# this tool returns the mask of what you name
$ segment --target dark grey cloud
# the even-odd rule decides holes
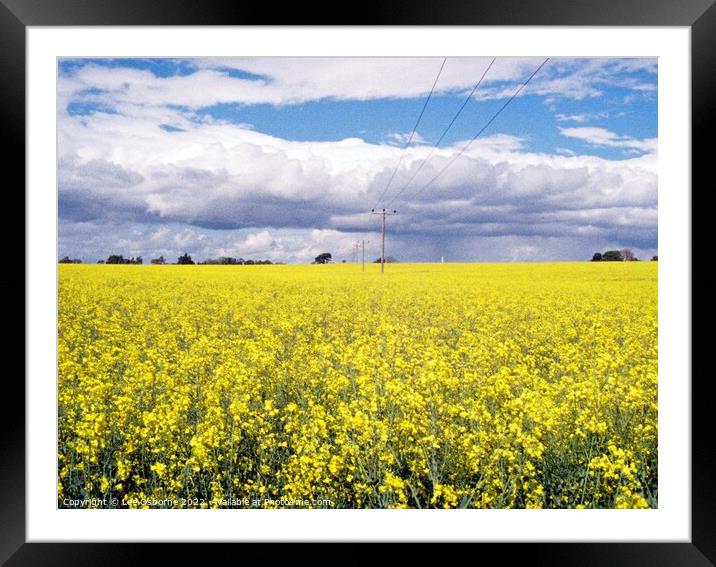
[[[351,236],[376,231],[378,219],[367,212],[378,203],[401,150],[352,139],[329,143],[290,142],[226,124],[196,124],[185,132],[167,132],[145,121],[112,115],[94,123],[81,123],[72,117],[64,117],[63,144],[59,166],[58,201],[61,231],[80,223],[92,223],[107,234],[97,235],[95,242],[111,243],[112,230],[118,243],[134,250],[166,250],[169,254],[193,245],[201,255],[259,247],[276,259],[282,253],[297,260],[308,258],[317,245],[311,234],[334,235],[344,246]],[[559,254],[580,249],[579,258],[603,241],[648,250],[657,248],[657,190],[656,157],[650,154],[630,160],[614,161],[582,156],[569,157],[527,153],[514,138],[500,136],[482,141],[455,162],[450,161],[455,148],[441,149],[427,162],[411,184],[402,189],[419,167],[427,148],[411,148],[380,206],[396,207],[400,213],[389,222],[395,246],[407,258],[421,259],[431,248],[473,250],[462,241],[479,242],[479,254],[491,257],[489,242],[508,242],[514,251],[505,254],[546,259],[555,247],[542,249],[528,242],[545,242],[550,238],[572,243]],[[136,241],[136,235],[120,236],[131,225],[142,225],[141,234],[171,224],[173,240],[161,243],[154,232],[146,245]],[[258,231],[250,246],[223,233],[230,231]],[[272,238],[276,231],[303,239],[303,245],[293,248],[287,240]],[[68,256],[82,240],[62,239]],[[450,167],[429,186],[423,187],[450,162]]]

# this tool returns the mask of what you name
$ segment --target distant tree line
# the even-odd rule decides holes
[[[327,253],[322,253],[315,257],[313,264],[325,264],[332,263],[333,261],[331,253],[325,252]],[[393,257],[386,257],[385,260],[386,263],[398,263],[397,259]],[[378,258],[372,263],[380,263],[382,259]],[[342,260],[342,264],[346,262],[346,260]]]
[[[189,253],[185,253],[178,257],[176,263],[178,265],[192,265],[196,264],[211,265],[268,265],[275,264],[270,260],[266,259],[258,260],[228,257],[221,257],[217,259],[208,259],[202,262],[194,262]],[[126,258],[122,255],[112,254],[105,260],[98,260],[97,264],[143,264],[143,260],[141,256]],[[150,260],[151,265],[163,265],[168,263],[163,255]],[[66,256],[58,262],[61,263],[81,263],[80,259],[70,259]]]
[[[609,250],[603,253],[596,252],[593,256],[591,261],[595,262],[600,261],[639,261],[631,249],[624,249],[622,250]]]
[[[141,256],[126,258],[123,257],[123,255],[110,255],[104,263],[107,264],[143,264],[143,260]]]
[[[58,263],[65,264],[81,264],[83,260],[79,259],[71,259],[67,256],[64,257],[58,261]]]
[[[258,260],[228,257],[221,257],[216,259],[208,259],[203,262],[199,262],[199,264],[212,265],[270,265],[274,263],[268,259],[262,260]]]

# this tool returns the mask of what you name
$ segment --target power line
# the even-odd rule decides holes
[[[427,188],[444,173],[444,171],[466,151],[471,145],[491,124],[502,112],[518,95],[549,60],[551,58],[547,57],[542,63],[527,79],[503,105],[465,146],[454,156],[447,163],[431,180],[410,196],[411,199],[415,197]]]
[[[496,58],[494,57],[459,109],[433,146],[428,154],[421,162],[418,168],[388,204],[389,207],[412,182],[433,154],[436,149],[442,141],[447,133],[453,125],[467,104],[481,84],[487,73],[495,62]]]
[[[419,116],[409,138],[407,143],[404,148],[392,174],[386,186],[380,196],[376,204],[376,208],[388,190],[403,160],[407,150],[410,145],[425,111],[434,91],[447,59],[448,58],[444,58],[440,68],[427,98],[423,106]]]

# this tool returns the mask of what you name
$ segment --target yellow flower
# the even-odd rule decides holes
[[[189,508],[218,506],[217,501],[234,499],[236,507],[277,506],[276,501],[294,501],[294,507],[481,507],[639,508],[656,505],[658,440],[658,362],[657,270],[654,262],[551,264],[396,264],[383,276],[377,271],[356,272],[355,266],[59,266],[58,315],[58,499],[120,496],[138,508],[142,501],[176,501]]]

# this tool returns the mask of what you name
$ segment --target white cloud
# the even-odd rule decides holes
[[[198,67],[192,74],[163,77],[155,76],[151,71],[90,63],[60,77],[58,88],[60,106],[75,100],[118,108],[125,114],[142,114],[143,108],[179,105],[193,109],[227,103],[286,105],[326,99],[351,100],[421,97],[428,93],[442,61],[438,58],[212,58],[186,60]],[[582,99],[601,95],[605,86],[619,86],[641,92],[654,90],[654,83],[636,79],[628,75],[637,71],[655,71],[655,60],[573,59],[553,58],[538,74],[528,88],[528,92],[545,96]],[[475,96],[480,99],[509,97],[543,60],[533,57],[500,57],[493,65]],[[469,92],[492,58],[455,57],[448,59],[436,87],[436,93]],[[243,77],[232,74],[236,69],[244,72]]]
[[[116,221],[173,223],[193,226],[170,234],[160,226],[146,236],[158,250],[200,246],[205,229],[257,229],[240,241],[225,242],[206,254],[247,255],[254,253],[277,259],[283,255],[306,259],[325,243],[321,232],[305,233],[302,253],[272,234],[274,230],[325,230],[356,234],[376,230],[375,219],[366,213],[376,202],[403,150],[352,138],[336,142],[292,142],[227,124],[190,124],[184,132],[167,132],[143,119],[109,115],[90,121],[65,116],[60,122],[63,140],[60,168],[60,212],[62,222]],[[410,187],[404,191],[394,205],[401,210],[390,224],[398,233],[472,235],[578,234],[590,225],[597,232],[633,232],[641,238],[656,229],[656,157],[652,154],[614,162],[591,156],[562,156],[527,152],[518,137],[497,135],[478,140],[427,191],[415,192],[448,162],[463,142],[437,150]],[[649,148],[648,142],[622,138],[602,129],[563,129],[563,133],[597,143],[629,148]],[[385,203],[396,194],[430,150],[426,146],[409,147]],[[352,246],[349,235],[337,249]],[[335,250],[337,236],[328,232]]]
[[[600,112],[596,113],[584,113],[567,115],[563,114],[556,114],[555,117],[558,121],[563,122],[565,121],[582,123],[594,120],[608,118],[608,113],[604,112]]]
[[[622,136],[603,128],[597,127],[581,127],[577,128],[560,128],[560,133],[564,136],[581,140],[595,146],[622,148],[627,148],[633,150],[638,150],[644,152],[655,153],[658,147],[657,138],[652,138],[639,140],[628,136]]]
[[[197,233],[205,237],[183,248],[174,245],[174,236],[186,230],[180,225],[169,225],[166,244],[153,243],[148,236],[156,229],[151,225],[92,223],[77,223],[63,221],[60,234],[60,257],[67,255],[81,258],[86,262],[95,262],[113,253],[143,257],[145,262],[162,255],[169,262],[176,262],[178,256],[187,252],[196,261],[223,256],[256,260],[269,259],[275,262],[309,263],[321,252],[331,252],[335,261],[352,260],[352,247],[355,240],[366,239],[366,261],[379,257],[380,235],[372,224],[370,232],[352,232],[329,229],[267,229],[266,247],[249,254],[240,247],[254,231],[221,231],[197,229]],[[546,235],[527,230],[531,227],[526,223],[522,234],[500,234],[496,227],[488,227],[493,234],[462,234],[442,235],[399,232],[390,227],[387,236],[386,253],[403,261],[439,261],[442,255],[446,261],[509,261],[588,260],[594,252],[627,247],[633,249],[639,258],[646,259],[657,253],[655,243],[642,236],[647,230],[616,233],[603,231],[588,225],[575,226],[559,235]],[[634,222],[626,212],[624,222]],[[604,216],[611,216],[614,211],[604,210]]]
[[[377,202],[403,150],[406,133],[391,133],[401,147],[350,138],[333,142],[293,142],[256,131],[252,126],[209,119],[166,105],[177,104],[197,108],[220,101],[267,102],[284,105],[304,100],[419,96],[431,87],[425,59],[317,59],[299,60],[255,59],[199,62],[201,69],[190,76],[159,78],[146,71],[88,65],[60,82],[60,97],[66,104],[72,97],[114,105],[114,112],[97,112],[89,116],[70,116],[61,104],[58,114],[60,253],[73,255],[78,247],[102,258],[111,253],[172,257],[185,251],[200,258],[222,256],[268,258],[277,261],[309,261],[322,251],[349,258],[354,240],[376,231],[376,219],[367,213]],[[436,260],[449,248],[473,259],[477,245],[482,259],[492,259],[490,248],[500,241],[502,259],[547,259],[555,256],[555,238],[565,243],[557,256],[576,254],[584,242],[651,250],[656,240],[656,140],[620,136],[604,128],[560,128],[561,135],[601,147],[612,147],[635,153],[632,159],[612,161],[564,150],[552,155],[527,151],[526,140],[501,133],[478,139],[427,190],[417,193],[464,146],[465,140],[437,149],[416,178],[393,203],[400,213],[390,221],[394,254]],[[582,67],[557,59],[534,84],[536,92],[549,93],[560,87],[568,97],[595,96],[602,86],[618,80],[606,72],[622,65],[632,70],[652,70],[648,61],[590,61]],[[496,96],[513,88],[539,63],[535,58],[498,60],[483,96]],[[489,60],[449,59],[439,87],[465,93]],[[382,206],[391,201],[430,151],[418,134],[411,144]],[[225,72],[227,66],[259,74],[261,79],[237,78]]]
[[[426,141],[417,131],[414,133],[410,132],[400,133],[389,133],[388,138],[393,141],[398,143],[403,148],[410,140],[410,144],[417,144],[426,143]]]

